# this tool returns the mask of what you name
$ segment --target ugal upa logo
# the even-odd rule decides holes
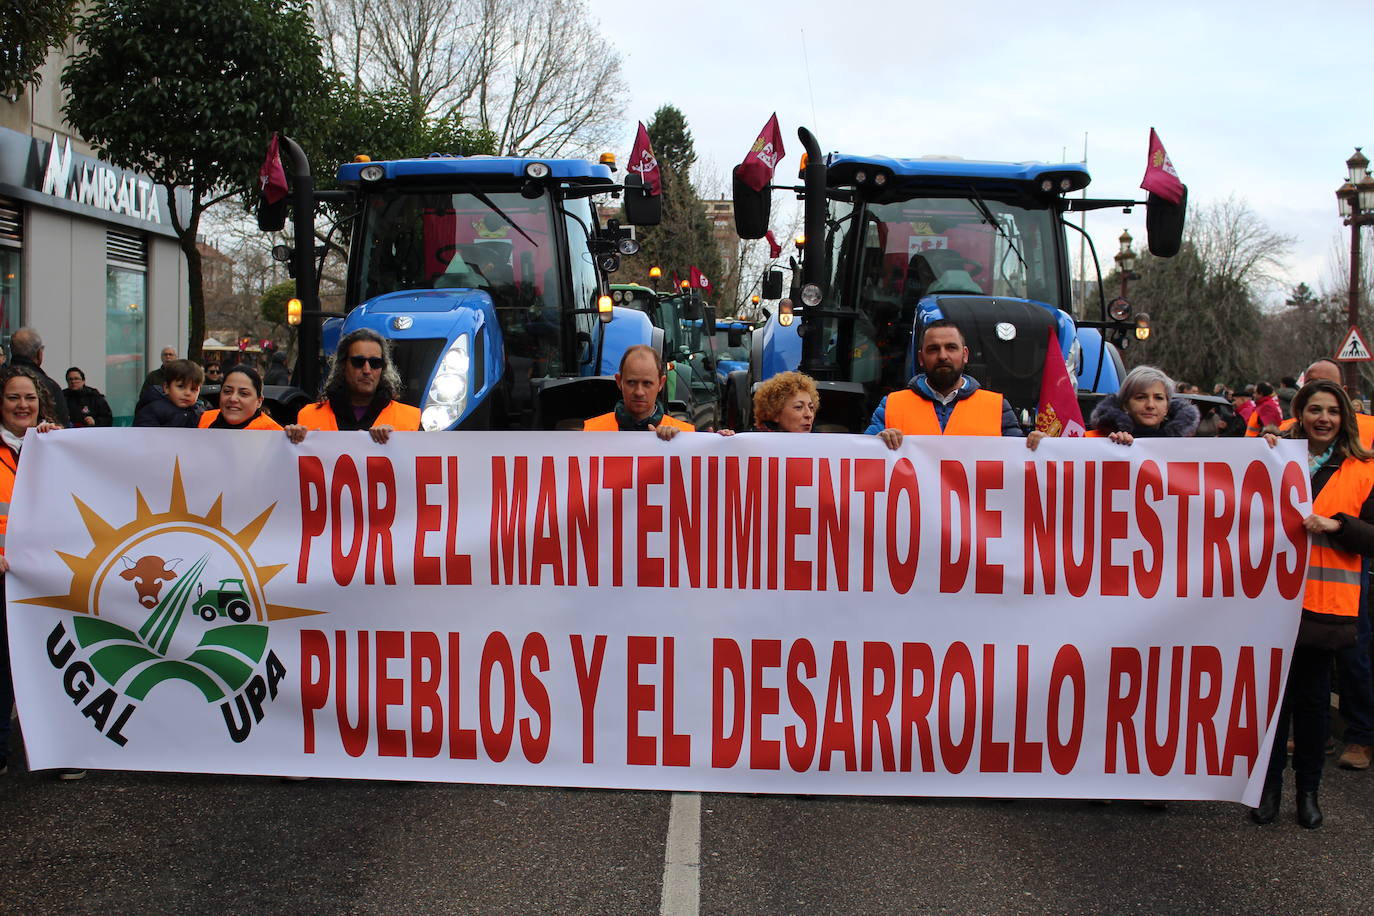
[[[202,515],[190,510],[178,463],[174,469],[167,511],[154,512],[137,489],[134,520],[117,527],[72,495],[93,546],[85,555],[56,551],[73,573],[67,594],[18,601],[70,611],[74,616],[57,624],[47,639],[47,657],[60,672],[63,690],[94,728],[119,745],[127,744],[126,727],[137,708],[160,685],[178,680],[193,686],[209,704],[218,705],[231,740],[242,743],[265,714],[287,669],[267,645],[271,622],[320,612],[268,603],[264,588],[288,564],[258,565],[250,551],[277,506],[272,504],[237,531],[224,523],[222,493]]]

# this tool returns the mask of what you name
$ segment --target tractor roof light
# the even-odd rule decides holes
[[[297,326],[301,324],[302,318],[302,303],[299,298],[291,297],[286,304],[287,323],[292,326]]]
[[[599,160],[600,164],[605,165],[613,171],[615,171],[617,167],[617,163],[615,154],[611,152],[605,152],[600,155]]]
[[[369,182],[374,182],[382,180],[386,174],[385,168],[379,164],[370,164],[362,167],[359,172],[359,177],[362,181]]]
[[[1129,301],[1122,297],[1117,297],[1108,304],[1108,313],[1112,320],[1119,322],[1125,322],[1130,319],[1132,311]]]
[[[547,178],[552,173],[550,168],[545,162],[532,162],[527,164],[524,170],[526,177],[537,180]]]
[[[816,307],[822,302],[822,293],[820,288],[817,284],[809,283],[802,287],[801,292],[801,298],[804,305],[810,307]]]
[[[690,289],[690,282],[687,280],[681,280],[679,285],[682,290],[686,290]]]
[[[365,154],[359,154],[355,156],[353,161],[356,163],[366,163],[371,162],[371,157]]]
[[[662,277],[662,271],[660,267],[656,266],[651,266],[648,275],[651,279],[658,279]]]
[[[800,178],[804,178],[809,161],[809,155],[807,152],[803,152],[800,158],[799,167],[799,171],[798,173]]]
[[[636,239],[629,237],[618,239],[617,246],[621,255],[632,256],[636,254],[641,250],[641,246]]]
[[[601,295],[597,301],[597,308],[600,319],[603,323],[608,323],[612,320],[613,312],[613,301],[611,297],[606,295]]]
[[[795,246],[799,249],[804,249],[806,244],[806,238],[805,234],[799,234],[795,237],[794,242]]]

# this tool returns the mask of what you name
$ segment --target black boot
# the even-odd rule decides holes
[[[1318,794],[1317,790],[1304,791],[1300,789],[1297,793],[1297,823],[1304,828],[1313,829],[1320,827],[1323,822],[1323,815],[1318,803]]]
[[[1274,820],[1280,807],[1282,790],[1282,779],[1270,779],[1265,783],[1258,807],[1251,809],[1250,815],[1253,821],[1258,824],[1269,824]]]

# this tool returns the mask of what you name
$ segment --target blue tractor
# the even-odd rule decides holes
[[[325,357],[333,353],[342,334],[368,327],[388,339],[403,385],[402,400],[421,409],[423,430],[576,428],[585,417],[610,410],[619,395],[610,377],[626,347],[642,343],[664,349],[663,336],[640,311],[613,305],[607,282],[623,257],[639,250],[630,229],[599,220],[594,196],[622,195],[627,223],[656,224],[662,204],[633,176],[618,184],[609,165],[581,160],[437,155],[421,159],[352,162],[338,168],[339,191],[313,192],[304,155],[289,139],[283,146],[294,173],[295,238],[313,238],[313,206],[320,201],[339,203],[346,214],[349,255],[343,312],[320,312],[313,251],[282,252],[294,263],[301,314],[300,352],[293,390],[273,392],[278,418],[288,417],[319,390]],[[286,216],[280,207],[258,211],[263,229],[280,228]]]
[[[752,386],[783,369],[800,369],[816,379],[822,392],[818,429],[860,431],[880,397],[903,386],[916,371],[916,351],[923,326],[942,317],[959,324],[970,349],[969,373],[1034,417],[1052,328],[1063,358],[1083,397],[1116,391],[1125,369],[1118,351],[1149,318],[1132,314],[1124,300],[1102,301],[1098,320],[1073,317],[1067,236],[1069,211],[1137,206],[1137,201],[1069,198],[1090,182],[1083,164],[999,163],[942,158],[902,159],[833,153],[824,157],[813,135],[804,128],[798,131],[805,150],[801,187],[789,188],[804,199],[804,240],[800,263],[793,262],[791,299],[758,331],[746,381],[731,386],[736,405],[726,416],[748,412],[743,400]],[[1150,249],[1157,256],[1173,256],[1181,245],[1185,202],[1175,205],[1151,195],[1147,209]],[[768,228],[771,188],[757,191],[735,177],[734,194],[736,225],[741,238],[761,238]],[[764,299],[781,295],[782,276],[779,270],[764,278]]]

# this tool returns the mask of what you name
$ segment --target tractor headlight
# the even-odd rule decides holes
[[[471,367],[470,336],[462,333],[450,346],[443,358],[428,391],[422,414],[422,426],[425,431],[441,430],[450,426],[464,413],[469,393],[469,371]]]
[[[820,304],[822,297],[821,289],[818,285],[809,283],[804,285],[801,291],[801,297],[803,304],[810,307],[814,307]]]

